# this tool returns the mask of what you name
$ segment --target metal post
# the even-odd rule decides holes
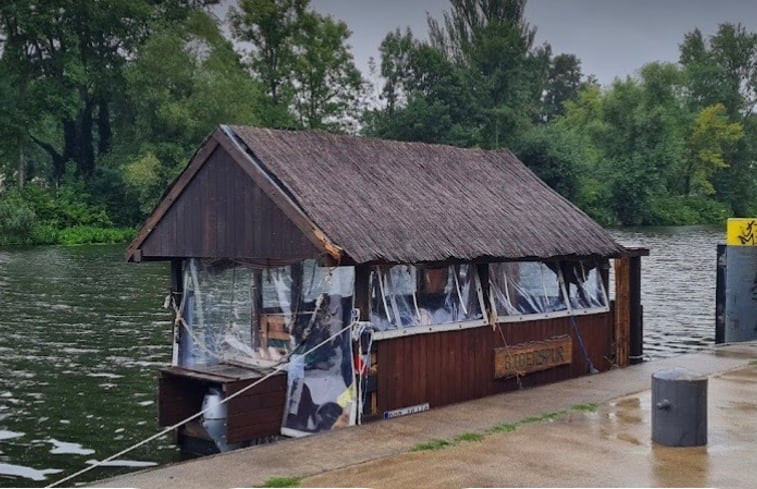
[[[725,319],[724,342],[734,342],[749,341],[757,339],[757,218],[749,219],[729,219],[727,226],[727,238],[725,286]]]
[[[728,246],[726,256],[725,325],[724,338],[725,342],[732,342],[749,341],[757,339],[757,246]]]
[[[725,343],[725,314],[726,292],[726,258],[727,246],[724,244],[717,244],[716,288],[716,300],[715,323],[715,344]]]

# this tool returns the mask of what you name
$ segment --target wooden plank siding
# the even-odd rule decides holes
[[[270,378],[252,389],[229,401],[228,406],[226,427],[227,433],[227,442],[232,443],[247,441],[262,437],[278,435],[281,427],[286,401],[286,394],[287,382],[286,375],[282,374]],[[225,395],[230,395],[255,381],[253,380],[243,380],[224,385]]]
[[[223,148],[216,148],[140,246],[142,256],[151,258],[188,257],[240,257],[276,260],[316,258],[323,254],[264,192]]]
[[[630,258],[624,257],[615,260],[615,284],[616,296],[614,306],[614,312],[615,316],[614,325],[614,338],[616,353],[616,359],[619,366],[625,366],[629,365],[629,353],[631,322],[630,299],[631,295],[630,284]]]
[[[431,408],[518,389],[518,378],[494,380],[494,349],[506,346],[501,334],[509,345],[564,335],[571,335],[573,364],[561,366],[520,377],[520,383],[525,387],[554,382],[587,374],[588,370],[584,354],[568,317],[504,324],[494,329],[489,326],[446,332],[423,334],[379,341],[377,345],[378,385],[377,398],[379,415],[387,411],[429,402]],[[595,368],[603,372],[611,367],[612,349],[612,313],[603,313],[576,317],[576,322]]]
[[[280,374],[269,378],[227,402],[226,438],[229,443],[246,442],[256,438],[279,435],[286,399],[286,374]],[[158,408],[160,426],[170,426],[202,410],[202,401],[211,386],[220,387],[227,397],[260,379],[254,378],[239,380],[220,376],[174,373],[165,368],[159,375]]]

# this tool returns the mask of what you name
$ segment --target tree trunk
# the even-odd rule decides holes
[[[64,142],[62,155],[63,165],[69,161],[73,161],[78,162],[79,158],[79,153],[77,133],[77,125],[75,120],[67,118],[63,120],[63,130]],[[64,166],[60,175],[56,175],[59,177],[66,171]]]
[[[98,106],[98,133],[99,137],[98,144],[98,156],[108,152],[111,146],[112,137],[112,133],[108,103],[105,97],[103,95],[100,99]]]
[[[79,159],[77,163],[80,177],[88,177],[93,174],[95,165],[95,159],[93,141],[93,104],[87,101],[79,119],[78,143],[79,149]]]
[[[18,187],[19,191],[22,191],[24,187],[26,175],[26,168],[24,151],[22,138],[20,136],[17,138],[18,146]]]

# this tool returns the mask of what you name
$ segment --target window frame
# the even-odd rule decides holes
[[[482,317],[483,318],[464,321],[456,321],[448,323],[424,325],[404,326],[393,329],[381,331],[374,331],[372,336],[374,340],[383,340],[414,335],[459,330],[482,327],[490,324],[487,312],[481,281],[476,264],[472,262],[460,263],[460,265],[468,265],[473,271],[473,280]],[[417,264],[410,264],[406,266],[412,267],[414,278],[417,273]],[[384,297],[380,302],[384,304],[386,314],[389,315],[388,306]],[[413,300],[413,305],[417,317],[418,311],[417,300]],[[376,266],[372,271],[377,273],[381,273],[380,267]],[[446,267],[454,266],[454,264]]]
[[[491,274],[489,280],[489,302],[491,306],[493,315],[496,319],[496,323],[512,323],[525,322],[543,319],[550,319],[563,317],[580,316],[606,313],[610,311],[610,305],[608,293],[603,280],[599,276],[599,282],[601,286],[601,290],[605,305],[587,308],[574,308],[571,303],[564,277],[562,264],[568,262],[564,260],[558,262],[560,265],[556,274],[561,295],[566,306],[564,310],[548,312],[539,312],[528,314],[502,315],[498,310],[497,302],[491,287]],[[534,261],[513,261],[516,263],[523,263],[532,262],[544,264],[545,261],[532,260]],[[582,263],[587,260],[576,260],[577,263]],[[494,263],[508,263],[506,262],[491,262]],[[598,262],[597,269],[600,266]]]

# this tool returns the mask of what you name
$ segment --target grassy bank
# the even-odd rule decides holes
[[[136,234],[136,229],[128,227],[124,228],[91,226],[82,225],[56,229],[51,226],[42,225],[32,229],[30,233],[23,236],[17,236],[4,234],[0,236],[0,246],[11,245],[67,245],[128,243]]]

